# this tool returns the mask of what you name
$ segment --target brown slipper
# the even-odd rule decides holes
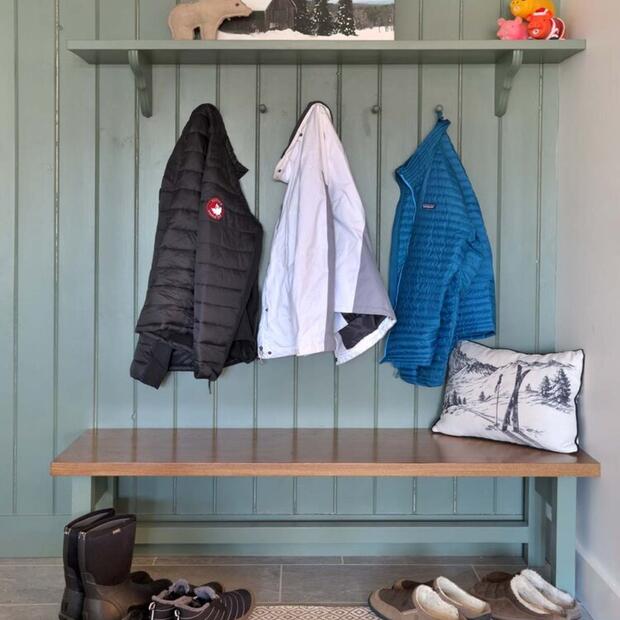
[[[566,616],[563,610],[540,594],[525,577],[518,575],[511,579],[502,581],[484,580],[475,585],[470,591],[474,596],[490,604],[492,616],[495,620],[566,620]]]
[[[412,595],[414,591],[400,588],[385,588],[377,590],[370,595],[368,600],[368,604],[371,610],[378,616],[384,620],[413,620],[418,618]]]
[[[402,579],[395,582],[392,587],[395,589],[404,590],[414,590],[421,585],[425,585],[429,587],[433,587],[435,581],[431,580],[423,582],[412,580]]]

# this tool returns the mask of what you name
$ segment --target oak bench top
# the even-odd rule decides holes
[[[583,451],[571,455],[552,453],[515,445],[478,439],[458,438],[434,434],[428,430],[388,429],[216,429],[103,429],[86,431],[51,463],[51,476],[261,476],[293,476],[466,477],[600,477],[600,464]]]

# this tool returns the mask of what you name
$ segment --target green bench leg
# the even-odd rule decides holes
[[[527,481],[527,492],[526,497],[527,505],[528,539],[526,560],[530,567],[541,567],[545,565],[545,520],[544,509],[545,503],[543,498],[536,488],[536,478],[529,478]]]
[[[576,521],[577,499],[577,478],[558,478],[553,480],[554,497],[553,516],[552,549],[552,561],[553,575],[556,586],[574,595],[576,587]]]
[[[113,477],[76,477],[72,479],[72,500],[71,513],[75,516],[80,516],[89,512],[95,509],[114,507],[117,494],[117,478]]]
[[[71,512],[74,517],[80,516],[93,510],[94,482],[92,477],[75,477],[72,479],[71,496]]]

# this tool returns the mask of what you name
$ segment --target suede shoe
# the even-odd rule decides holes
[[[443,600],[457,608],[462,616],[468,620],[492,620],[491,609],[490,605],[486,602],[479,599],[466,592],[457,585],[445,577],[439,577],[435,580],[434,589]]]
[[[404,620],[409,619],[414,620],[417,618],[416,609],[413,600],[413,589],[398,587],[395,586],[391,588],[385,588],[377,590],[369,595],[368,604],[371,610],[380,618],[384,620]]]
[[[489,603],[493,620],[566,620],[566,615],[563,609],[543,597],[529,582],[524,576],[517,575],[508,580],[499,581],[496,573],[490,576],[477,584],[471,589],[471,593],[476,597]]]
[[[557,588],[548,582],[538,573],[530,569],[524,569],[521,573],[547,600],[563,609],[566,615],[567,620],[580,620],[582,616],[580,607],[576,599],[566,592]]]
[[[536,572],[530,569],[524,569],[520,574],[547,600],[541,603],[546,609],[550,602],[552,604],[551,611],[559,607],[564,611],[567,620],[581,620],[582,616],[582,612],[579,603],[570,594],[559,589],[548,582]],[[507,572],[494,572],[485,576],[481,581],[495,583],[510,582],[515,575]]]
[[[180,579],[158,594],[153,596],[149,606],[150,620],[175,620],[175,614],[176,604],[182,602],[190,602],[195,595],[196,587],[192,585],[184,579]],[[214,594],[221,595],[223,591],[222,585],[216,582],[211,582],[201,587],[213,589]]]
[[[440,595],[431,588],[422,584],[414,591],[412,596],[417,615],[415,616],[416,620],[465,620],[465,618],[455,606],[444,601]]]
[[[211,587],[200,587],[195,590],[194,599],[182,598],[175,604],[177,620],[246,620],[254,609],[254,596],[249,590],[239,590],[218,594]]]
[[[435,581],[431,580],[424,582],[406,579],[402,579],[395,582],[392,587],[396,589],[414,590],[421,585],[426,585],[430,587],[433,587]]]

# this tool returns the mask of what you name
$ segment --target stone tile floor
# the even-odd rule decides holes
[[[424,558],[398,557],[209,557],[135,557],[135,569],[148,570],[154,577],[185,578],[194,583],[204,583],[211,580],[220,580],[227,588],[246,587],[253,590],[260,604],[364,604],[371,591],[404,577],[421,580],[429,580],[441,574],[451,578],[463,587],[469,588],[483,575],[494,570],[516,571],[523,566],[521,560],[512,558],[464,557]],[[34,558],[30,559],[0,559],[0,620],[20,618],[31,620],[55,620],[63,587],[62,560],[57,558]]]

